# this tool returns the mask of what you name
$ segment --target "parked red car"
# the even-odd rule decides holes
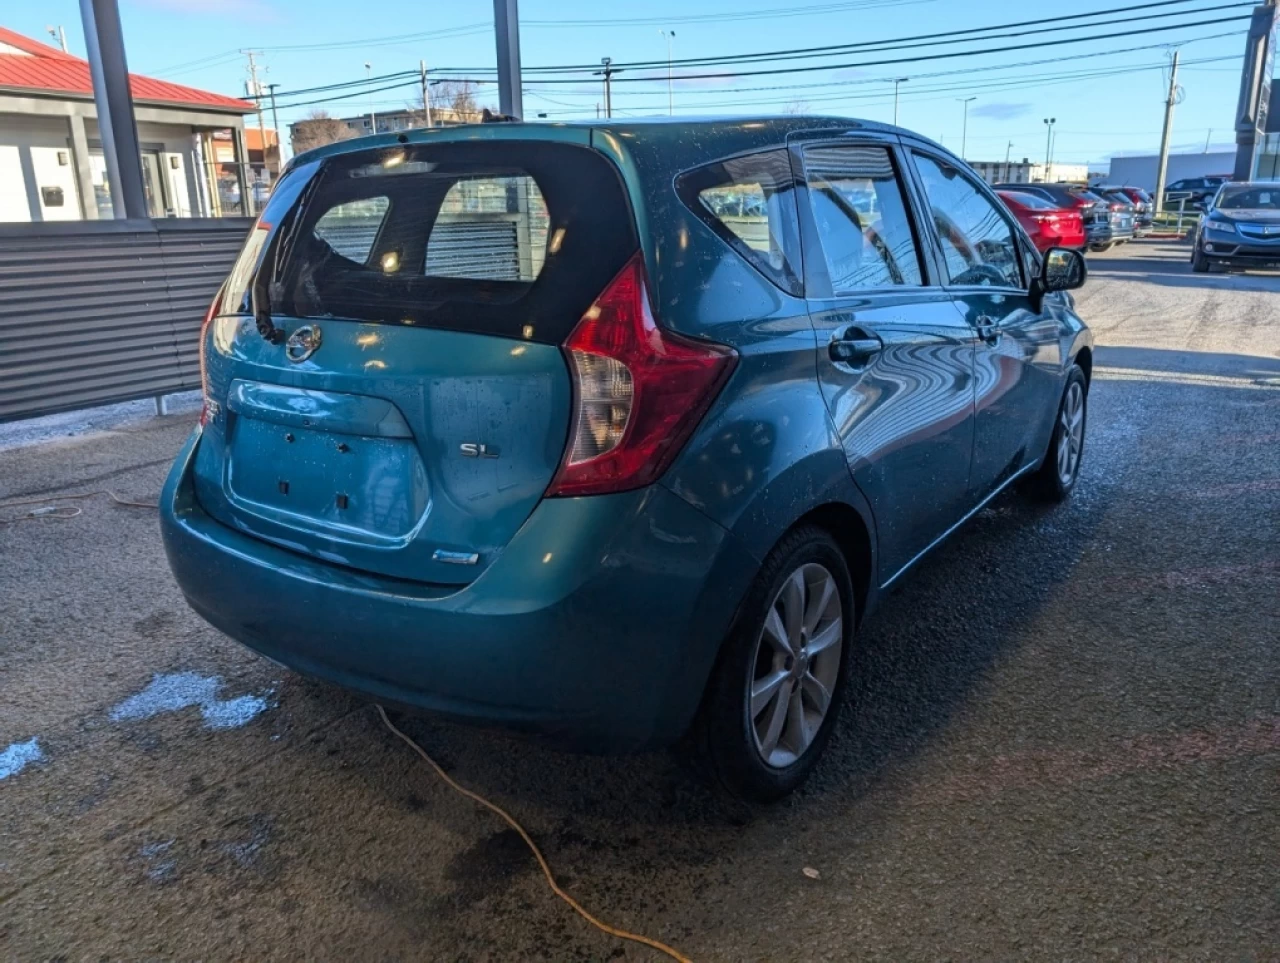
[[[1019,191],[1001,190],[998,194],[1029,235],[1036,248],[1042,252],[1052,247],[1083,248],[1087,242],[1081,210],[1064,208],[1042,197]]]

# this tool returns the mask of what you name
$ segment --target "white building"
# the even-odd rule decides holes
[[[0,27],[0,222],[97,219],[112,217],[111,189],[102,150],[88,62]],[[239,165],[250,180],[248,154],[244,142],[244,116],[257,108],[238,99],[133,74],[129,76],[142,154],[145,191],[151,217],[215,216],[240,212]],[[239,162],[219,164],[214,141],[219,136],[236,143]]]
[[[1089,177],[1087,165],[1052,162],[1048,167],[1042,163],[1034,163],[1025,157],[1020,161],[969,161],[969,166],[985,180],[989,183],[1085,183]]]
[[[1236,152],[1232,150],[1176,154],[1172,152],[1168,157],[1166,185],[1183,179],[1212,175],[1231,176],[1235,164]],[[1159,157],[1156,153],[1151,155],[1117,156],[1111,158],[1109,172],[1105,179],[1106,184],[1114,186],[1132,186],[1155,192]]]

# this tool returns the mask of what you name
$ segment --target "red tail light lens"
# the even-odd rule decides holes
[[[212,320],[216,315],[220,306],[222,293],[220,290],[210,304],[200,328],[198,351],[199,351],[199,366],[202,396],[202,405],[199,417],[199,423],[202,427],[208,424],[212,419],[216,410],[216,402],[211,406],[207,374],[206,351],[206,344],[209,326]]]
[[[736,353],[728,347],[690,339],[659,328],[650,311],[642,261],[638,253],[615,277],[581,319],[563,346],[574,382],[575,410],[568,447],[562,464],[549,489],[548,496],[577,496],[625,491],[651,484],[666,470],[720,390],[736,362]]]

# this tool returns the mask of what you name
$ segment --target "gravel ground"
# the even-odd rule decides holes
[[[415,719],[402,722],[456,777],[508,807],[531,829],[569,890],[607,921],[671,942],[695,960],[1089,958],[1278,959],[1280,710],[1280,277],[1191,276],[1184,247],[1145,242],[1098,257],[1078,305],[1100,340],[1082,482],[1071,504],[1046,511],[1011,495],[993,504],[889,597],[864,634],[857,679],[826,761],[804,792],[773,808],[751,810],[724,803],[671,753],[609,759],[568,756],[509,738]],[[656,954],[594,932],[550,894],[516,834],[443,786],[355,697],[284,671],[226,640],[187,610],[166,569],[153,513],[95,497],[77,503],[83,514],[0,526],[0,959],[652,960]],[[0,500],[104,489],[152,500],[191,422],[186,415],[79,422],[74,437],[12,446],[0,456]]]

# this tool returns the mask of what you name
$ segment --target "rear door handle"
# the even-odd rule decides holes
[[[883,342],[877,335],[858,326],[850,326],[836,331],[829,345],[829,356],[833,362],[852,364],[864,363],[883,349]]]
[[[979,338],[985,342],[993,345],[998,344],[1001,339],[1002,331],[998,322],[991,317],[983,315],[978,317],[975,323],[976,330]]]

